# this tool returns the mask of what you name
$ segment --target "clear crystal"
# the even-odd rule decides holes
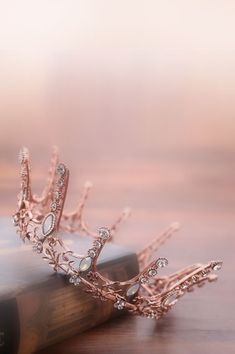
[[[143,276],[141,277],[140,278],[140,282],[143,284],[148,283],[148,278],[144,276]]]
[[[110,238],[111,234],[110,235],[110,231],[109,229],[105,227],[101,227],[100,229],[99,227],[98,233],[100,237],[106,240],[106,239]]]
[[[174,292],[166,297],[163,301],[163,305],[166,306],[171,306],[175,304],[178,300],[178,298],[179,292],[175,291],[177,292]]]
[[[95,248],[100,249],[102,246],[101,242],[97,240],[95,240],[93,244]]]
[[[122,310],[125,306],[125,301],[120,299],[118,300],[116,300],[118,301],[114,303],[114,307],[118,309],[118,310]]]
[[[57,203],[56,202],[52,202],[51,205],[51,211],[56,211],[57,207]]]
[[[81,282],[81,278],[78,276],[74,275],[70,277],[69,281],[70,283],[76,285],[74,286],[78,286]]]
[[[64,180],[63,179],[59,179],[57,183],[57,184],[59,187],[63,187],[64,183]]]
[[[54,194],[54,198],[57,200],[60,198],[61,194],[59,191],[55,191]]]
[[[49,235],[53,230],[55,225],[55,215],[52,213],[48,213],[50,214],[47,214],[43,221],[42,226],[42,234],[45,236]]]
[[[150,312],[152,313],[147,314],[147,318],[152,319],[156,318],[156,316],[154,312]]]
[[[63,176],[65,173],[66,172],[66,168],[64,164],[60,163],[59,163],[57,167],[57,173],[61,176]]]
[[[218,262],[216,263],[212,266],[213,271],[214,270],[216,270],[216,271],[221,269],[222,267],[222,262]]]
[[[191,284],[188,282],[184,282],[181,286],[182,289],[187,289],[187,287]]]
[[[36,242],[38,243],[35,243],[33,247],[33,251],[38,253],[42,253],[43,248],[43,244],[40,242]]]
[[[193,275],[192,278],[191,278],[193,283],[196,283],[198,281],[199,277],[198,275]]]
[[[14,226],[18,226],[19,222],[19,217],[16,213],[14,216],[13,214],[13,224]]]
[[[91,257],[85,257],[87,258],[83,258],[80,262],[79,267],[79,271],[83,272],[88,270],[91,267],[92,261]]]
[[[165,258],[159,258],[158,260],[157,258],[156,265],[157,267],[162,268],[167,266],[168,264],[168,260]]]
[[[88,252],[88,254],[91,258],[95,258],[96,254],[95,250],[94,249],[90,249]]]
[[[156,274],[157,276],[157,270],[152,268],[148,271],[148,275],[151,277],[155,276]]]
[[[136,283],[134,284],[127,289],[126,294],[128,297],[135,295],[138,291],[140,287],[140,284],[138,283]]]

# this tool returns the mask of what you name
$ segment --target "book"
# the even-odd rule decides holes
[[[66,275],[61,273],[55,273],[39,254],[32,252],[32,246],[21,241],[14,228],[9,218],[0,218],[0,354],[29,354],[93,327],[115,316],[121,312],[116,310],[110,301],[102,302],[98,299],[93,298],[81,289],[70,284]],[[138,274],[139,270],[137,257],[135,253],[122,247],[110,243],[106,245],[99,259],[98,268],[101,273],[112,280],[127,280]],[[76,234],[67,234],[62,237],[74,252],[86,252],[93,240],[86,236],[80,236]]]

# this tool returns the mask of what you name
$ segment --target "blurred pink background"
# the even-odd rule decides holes
[[[234,102],[235,82],[235,1],[121,1],[88,0],[84,1],[2,1],[0,7],[0,167],[0,178],[1,212],[10,215],[15,208],[18,178],[17,152],[22,145],[28,146],[32,154],[35,190],[41,188],[45,179],[51,144],[57,144],[60,148],[62,157],[72,171],[69,200],[72,207],[77,199],[75,193],[87,178],[95,182],[96,188],[89,204],[88,219],[93,220],[95,225],[104,222],[109,223],[123,206],[130,205],[136,210],[132,223],[141,235],[146,230],[151,233],[177,218],[186,225],[186,231],[193,229],[206,233],[213,227],[221,237],[233,228],[233,219],[235,204],[234,182],[235,178],[235,110]],[[121,238],[125,239],[134,226],[127,226]]]

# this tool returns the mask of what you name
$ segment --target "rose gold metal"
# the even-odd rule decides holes
[[[153,256],[159,249],[180,227],[177,223],[172,224],[168,229],[155,238],[138,253],[138,257],[140,268],[140,273],[128,281],[112,281],[101,275],[97,269],[97,260],[106,243],[111,241],[120,224],[127,219],[130,213],[129,209],[124,210],[110,228],[102,228],[97,232],[92,231],[84,219],[84,210],[92,185],[86,182],[80,201],[75,211],[67,213],[63,212],[69,180],[69,171],[64,164],[58,162],[58,150],[54,148],[49,171],[48,182],[40,197],[32,194],[29,155],[28,150],[24,148],[20,151],[21,181],[21,192],[18,199],[18,210],[13,217],[14,222],[23,241],[30,241],[35,251],[41,254],[43,259],[56,271],[62,271],[69,276],[69,281],[75,285],[80,285],[93,296],[104,301],[112,301],[117,309],[126,309],[133,314],[158,319],[167,313],[181,296],[193,290],[196,286],[200,287],[207,281],[214,281],[218,277],[211,273],[222,266],[222,261],[213,261],[206,264],[196,264],[167,276],[158,276],[160,269],[168,263],[166,259],[162,258],[152,261]],[[92,245],[85,255],[77,254],[68,248],[60,237],[60,231],[65,231],[70,233],[79,232],[93,237]]]

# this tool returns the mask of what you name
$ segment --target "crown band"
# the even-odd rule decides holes
[[[120,310],[125,309],[133,314],[158,319],[167,313],[172,307],[185,293],[203,285],[207,281],[214,281],[218,277],[212,272],[221,268],[223,262],[213,261],[206,264],[195,264],[168,276],[157,275],[168,263],[167,258],[162,258],[152,261],[152,257],[162,244],[178,230],[178,224],[173,224],[138,253],[138,258],[141,272],[133,278],[125,282],[106,279],[97,269],[97,260],[106,243],[111,241],[120,223],[128,217],[129,211],[125,210],[110,228],[102,227],[96,232],[90,230],[83,218],[83,210],[91,188],[91,184],[87,183],[81,198],[75,211],[70,213],[63,212],[69,180],[69,171],[66,166],[58,161],[58,151],[54,149],[50,166],[48,182],[40,197],[33,195],[31,185],[29,154],[27,149],[23,148],[20,153],[21,179],[21,191],[18,197],[18,210],[13,217],[13,221],[22,239],[32,243],[34,251],[42,255],[43,259],[56,271],[63,271],[69,277],[69,282],[75,286],[80,286],[94,297],[104,301],[108,300],[113,302],[114,307]],[[93,243],[85,255],[76,254],[67,247],[59,235],[61,230],[72,232],[78,231],[94,238]]]

